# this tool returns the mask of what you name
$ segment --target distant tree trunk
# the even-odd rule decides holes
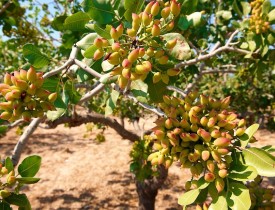
[[[155,200],[158,193],[158,190],[161,188],[165,181],[168,175],[168,170],[162,165],[158,166],[159,176],[151,178],[152,179],[147,179],[142,182],[140,181],[136,181],[136,188],[139,198],[139,205],[138,209],[141,210],[154,210],[155,208]]]

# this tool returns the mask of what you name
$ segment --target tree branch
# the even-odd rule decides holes
[[[78,52],[79,49],[78,48],[75,44],[72,48],[72,49],[69,59],[60,67],[56,69],[46,73],[43,76],[43,78],[48,78],[54,75],[58,74],[64,69],[65,69],[70,66],[74,64],[74,61]]]
[[[86,113],[88,114],[74,116],[68,117],[70,116],[63,116],[54,121],[48,121],[44,122],[48,125],[48,128],[54,128],[61,124],[68,123],[69,127],[74,127],[79,126],[83,124],[92,122],[93,123],[100,123],[108,126],[114,129],[120,136],[133,142],[139,139],[140,137],[136,134],[132,132],[127,130],[119,123],[116,120],[109,117],[106,117],[103,115],[95,113]]]
[[[126,94],[124,95],[135,102],[133,103],[135,103],[140,106],[156,114],[161,117],[165,117],[166,116],[165,113],[164,113],[160,110],[147,104],[141,102],[137,100],[137,98],[131,93]]]
[[[36,129],[38,127],[39,123],[43,121],[45,119],[43,118],[34,118],[27,128],[20,137],[19,140],[16,145],[13,151],[11,158],[12,161],[14,166],[17,165],[21,156],[21,154],[27,143],[29,138]]]
[[[194,65],[195,64],[201,61],[206,60],[218,54],[226,51],[235,52],[242,54],[249,54],[252,52],[250,51],[249,51],[241,49],[231,46],[230,45],[234,37],[239,31],[237,29],[236,31],[232,33],[225,45],[219,48],[220,42],[217,42],[208,54],[197,56],[199,57],[186,61],[184,61],[175,65],[175,68],[180,68],[184,66]]]
[[[98,78],[102,77],[102,74],[101,74],[97,72],[91,68],[86,64],[76,59],[75,58],[74,63],[80,67],[87,72],[94,76]]]
[[[82,97],[78,103],[78,105],[79,105],[87,101],[88,101],[94,96],[103,90],[105,86],[103,83],[99,83],[95,88],[88,92],[83,96]]]
[[[10,5],[11,5],[12,1],[8,1],[7,3],[3,5],[3,6],[0,10],[0,15],[1,15],[7,10]]]

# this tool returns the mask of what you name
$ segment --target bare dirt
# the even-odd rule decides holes
[[[113,130],[109,127],[105,132],[106,141],[100,144],[94,139],[99,130],[87,131],[85,125],[73,128],[68,128],[62,125],[54,129],[46,129],[39,127],[29,140],[28,145],[23,154],[21,160],[28,155],[36,154],[42,156],[42,165],[40,170],[36,176],[42,179],[37,184],[26,187],[22,190],[27,194],[34,209],[58,209],[62,210],[77,209],[91,209],[95,210],[100,209],[120,210],[137,209],[138,203],[138,198],[135,189],[134,179],[132,175],[129,171],[129,164],[130,160],[129,153],[132,144],[130,141],[123,139]],[[183,170],[173,165],[169,170],[169,176],[163,187],[159,192],[156,203],[156,210],[172,210],[183,209],[177,203],[177,199],[184,191],[184,182],[189,179],[189,174],[187,170]],[[10,155],[19,137],[16,133],[15,129],[11,129],[6,136],[0,139],[1,155]],[[274,144],[275,137],[275,133],[271,133],[265,130],[260,130],[255,137],[259,140],[258,145]],[[128,128],[133,129],[132,125],[128,124]]]

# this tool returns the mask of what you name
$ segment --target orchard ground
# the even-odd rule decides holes
[[[69,128],[61,125],[54,129],[44,129],[42,123],[29,140],[28,145],[23,154],[21,160],[28,155],[36,154],[42,156],[42,165],[37,177],[41,177],[41,181],[36,184],[28,186],[22,191],[27,194],[34,209],[58,209],[62,210],[77,209],[117,209],[115,210],[137,209],[138,201],[133,175],[129,171],[129,164],[130,160],[129,153],[132,143],[128,140],[123,139],[111,128],[106,129],[104,133],[106,141],[102,143],[98,143],[95,138],[99,130],[88,131],[85,125],[79,127]],[[179,168],[174,165],[169,169],[169,176],[157,197],[156,206],[156,210],[172,210],[183,209],[177,203],[177,199],[184,191],[184,184],[190,177],[188,170]],[[16,129],[11,129],[6,136],[0,139],[1,155],[10,155],[19,137],[16,133]],[[258,141],[255,145],[259,146],[264,145],[274,145],[275,134],[265,130],[259,130],[256,135]],[[145,126],[146,130],[154,126],[151,120],[141,120],[140,124]],[[132,123],[126,123],[126,127],[131,130],[134,130]],[[275,188],[275,182],[265,182],[270,187]]]

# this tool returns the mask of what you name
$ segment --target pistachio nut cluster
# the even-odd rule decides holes
[[[4,83],[0,84],[0,94],[4,97],[5,101],[0,102],[0,112],[1,110],[0,118],[11,122],[19,119],[22,117],[25,121],[29,121],[33,117],[39,117],[43,116],[46,111],[55,109],[53,103],[57,97],[57,93],[52,93],[49,91],[42,88],[44,82],[43,73],[37,73],[33,67],[30,67],[27,71],[22,69],[18,71],[14,71],[12,74],[6,73],[4,76]]]
[[[165,113],[166,117],[160,118],[155,122],[157,126],[154,129],[154,134],[153,147],[155,150],[148,158],[152,165],[163,164],[168,168],[174,161],[178,161],[182,168],[189,168],[192,174],[192,181],[186,183],[187,190],[192,186],[190,185],[202,176],[208,182],[214,182],[218,192],[223,191],[225,184],[224,179],[228,174],[231,161],[232,163],[231,151],[234,147],[240,145],[239,137],[245,133],[246,123],[245,119],[239,119],[236,113],[229,108],[230,96],[220,100],[216,100],[204,95],[198,96],[198,92],[191,92],[184,100],[173,96],[164,96],[163,99],[164,102],[159,105]]]
[[[177,39],[165,41],[161,35],[171,31],[174,27],[174,19],[180,14],[181,6],[176,0],[166,1],[152,1],[148,3],[143,12],[137,14],[133,13],[131,27],[127,28],[122,24],[116,27],[112,27],[110,30],[110,35],[113,41],[112,45],[106,38],[99,37],[95,39],[93,45],[96,49],[93,55],[94,60],[104,59],[114,66],[111,72],[111,75],[118,75],[118,84],[122,89],[125,88],[129,80],[135,80],[139,79],[144,80],[151,71],[154,75],[153,83],[155,83],[161,80],[168,85],[169,80],[169,76],[174,76],[178,74],[180,70],[170,69],[164,72],[157,70],[156,65],[164,65],[168,63],[169,59],[169,52],[177,45]]]
[[[271,188],[265,188],[261,186],[262,178],[261,176],[257,176],[254,180],[254,181],[248,183],[247,186],[249,190],[251,201],[251,209],[264,210],[271,210],[275,208],[275,204],[272,200],[274,196],[274,190]]]
[[[255,0],[250,3],[252,10],[252,14],[250,17],[250,29],[258,34],[265,33],[269,30],[270,26],[268,20],[267,22],[267,17],[264,16],[262,10],[264,0]]]
[[[16,178],[14,170],[12,170],[9,172],[7,168],[0,163],[0,196],[1,198],[5,198],[11,195],[11,192],[14,190],[10,189],[16,184]]]

